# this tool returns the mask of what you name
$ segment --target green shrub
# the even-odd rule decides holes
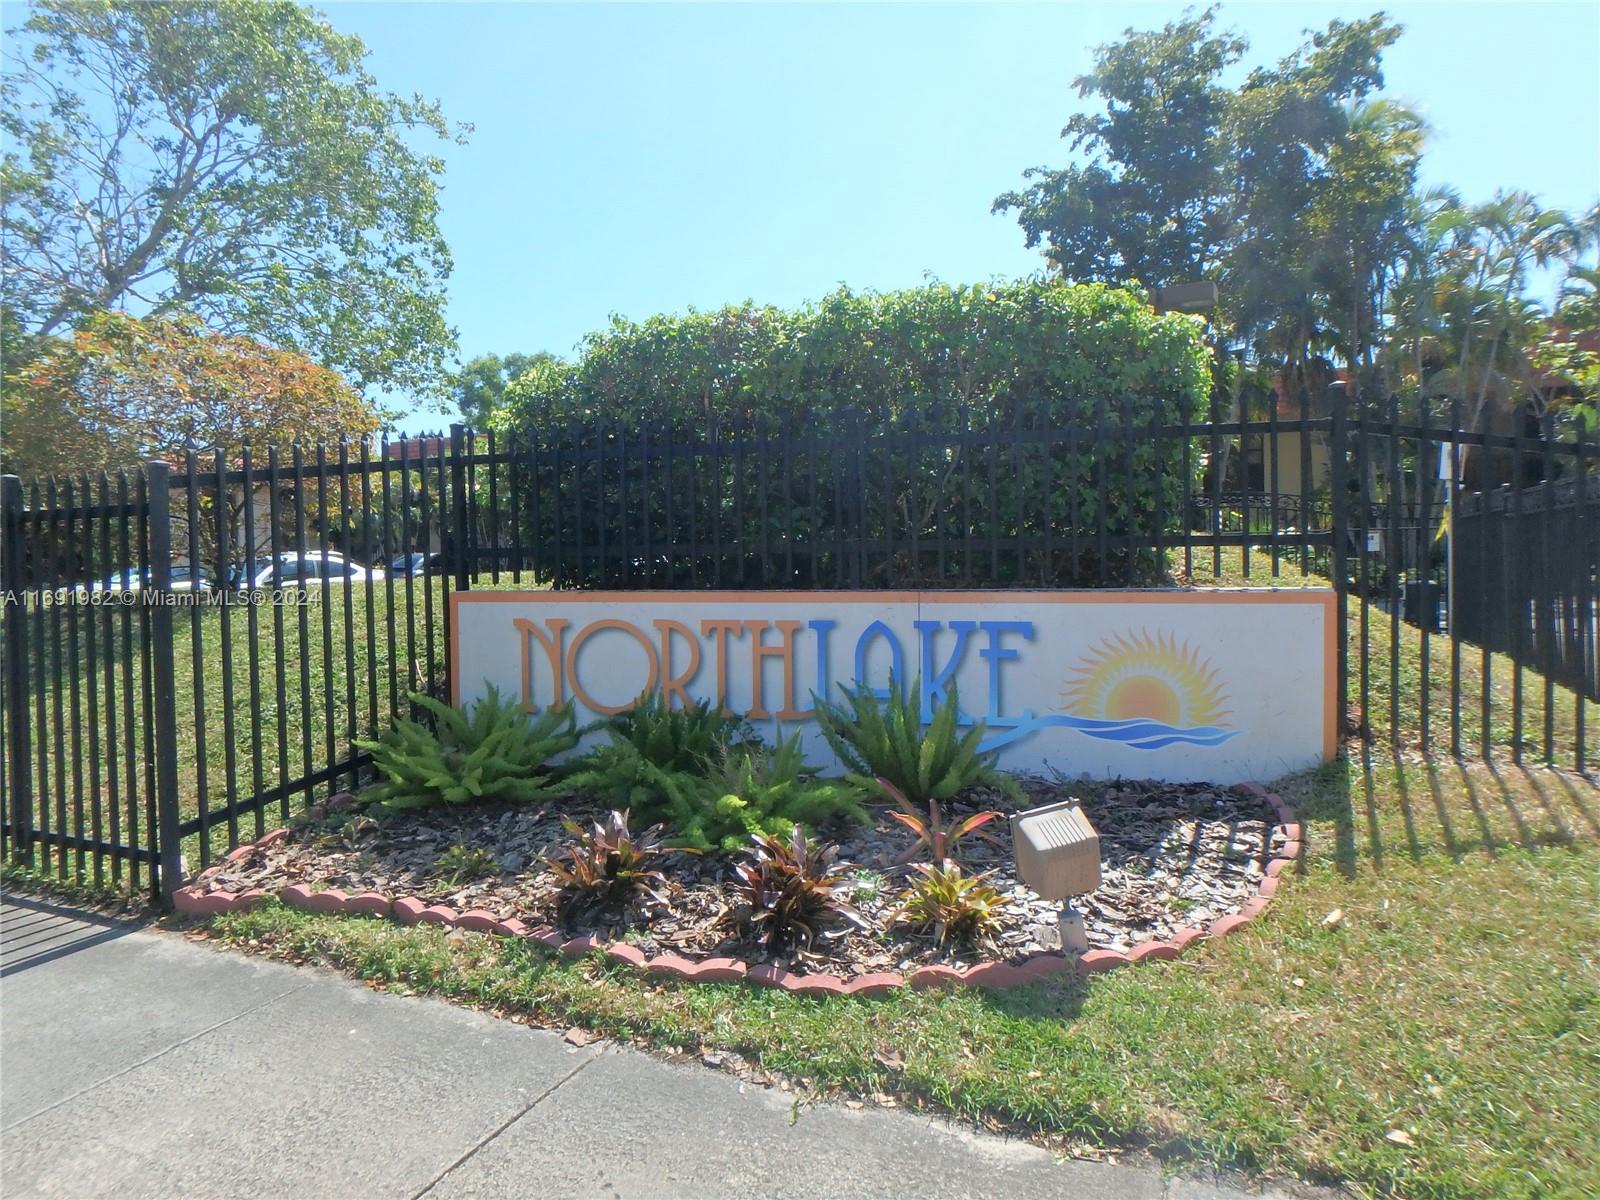
[[[885,293],[840,291],[794,311],[747,305],[614,324],[587,339],[577,361],[540,363],[513,382],[495,424],[500,431],[545,448],[515,500],[541,529],[539,570],[576,586],[612,581],[601,555],[577,563],[561,546],[648,543],[713,548],[663,558],[627,567],[629,582],[688,587],[708,580],[752,586],[902,585],[939,581],[945,556],[867,553],[863,578],[849,577],[853,546],[921,543],[966,546],[960,570],[977,585],[1148,582],[1162,577],[1157,555],[1117,544],[1178,517],[1185,468],[1197,479],[1204,455],[1184,455],[1181,439],[1153,437],[1153,427],[1207,414],[1211,383],[1203,326],[1189,316],[1156,314],[1140,293],[1098,285],[1029,280],[966,287],[939,284]],[[769,534],[811,548],[773,571],[773,556],[735,549],[769,545]],[[985,547],[993,535],[1005,553],[973,555],[969,536]],[[626,453],[578,453],[626,439]],[[1110,536],[1102,555],[1095,533],[1102,523]],[[1031,539],[1013,553],[1012,537]]]
[[[805,766],[800,732],[796,732],[775,747],[736,747],[727,752],[718,768],[717,780],[722,790],[743,799],[761,832],[787,835],[795,824],[814,830],[827,823],[842,819],[862,824],[870,823],[859,785],[848,779],[822,778],[817,768]]]
[[[382,782],[366,795],[392,808],[403,809],[468,803],[481,800],[534,801],[557,793],[549,763],[552,757],[575,746],[579,737],[571,705],[549,709],[535,718],[524,712],[516,700],[504,700],[492,686],[470,716],[425,694],[410,693],[411,701],[433,715],[435,728],[398,716],[393,729],[380,740],[354,743],[370,752]]]
[[[982,721],[960,733],[958,701],[953,689],[947,692],[926,732],[921,728],[920,680],[914,680],[907,694],[896,679],[891,679],[887,701],[881,701],[870,688],[845,689],[845,706],[813,698],[818,723],[829,744],[857,784],[888,799],[915,817],[930,801],[945,800],[976,784],[989,785],[1020,801],[1021,793],[1014,781],[994,768],[998,756],[977,751],[986,731]]]
[[[705,763],[719,760],[729,747],[754,740],[754,735],[742,718],[724,713],[704,700],[682,710],[673,708],[659,691],[647,697],[631,710],[611,718],[604,724],[615,745],[628,745],[641,760],[664,770],[703,773]],[[620,795],[613,798],[626,802],[632,797]]]
[[[798,732],[770,751],[749,736],[745,722],[712,713],[704,703],[684,711],[665,711],[658,696],[650,698],[635,713],[613,719],[608,728],[610,743],[593,750],[575,765],[567,786],[595,793],[644,820],[665,822],[672,832],[674,844],[702,851],[738,851],[756,834],[789,835],[797,825],[812,827],[836,818],[866,821],[860,790],[849,781],[824,779],[805,765]]]

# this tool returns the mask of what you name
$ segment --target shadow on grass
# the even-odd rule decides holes
[[[1331,825],[1333,859],[1338,870],[1349,878],[1362,869],[1382,871],[1387,857],[1397,853],[1414,862],[1437,854],[1456,860],[1479,852],[1492,856],[1510,846],[1532,850],[1570,845],[1577,840],[1600,840],[1600,789],[1592,778],[1556,768],[1422,755],[1352,743],[1342,757],[1315,770],[1280,782],[1280,789],[1291,798],[1303,820],[1312,825]]]
[[[1064,974],[1050,980],[1021,987],[997,989],[978,989],[978,995],[984,1007],[997,1014],[1020,1021],[1075,1021],[1080,1015],[1091,986],[1091,980],[1072,974]]]

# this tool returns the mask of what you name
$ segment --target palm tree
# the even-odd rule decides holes
[[[1463,248],[1462,268],[1452,300],[1459,338],[1456,387],[1470,408],[1468,428],[1481,429],[1488,423],[1490,404],[1512,405],[1517,392],[1531,381],[1525,349],[1535,340],[1548,313],[1528,295],[1529,272],[1570,256],[1581,242],[1581,234],[1563,211],[1542,208],[1528,192],[1499,192],[1491,201],[1468,210],[1472,236]]]

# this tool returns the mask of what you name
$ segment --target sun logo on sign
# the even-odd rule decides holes
[[[1102,727],[1097,735],[1148,748],[1174,741],[1214,743],[1225,738],[1226,699],[1214,668],[1192,648],[1169,635],[1140,632],[1108,637],[1092,649],[1071,672],[1062,695],[1065,709]]]

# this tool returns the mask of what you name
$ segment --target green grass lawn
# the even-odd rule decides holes
[[[810,999],[738,985],[693,985],[642,978],[597,959],[573,964],[527,944],[355,918],[316,917],[276,906],[216,920],[216,935],[249,951],[322,962],[396,991],[440,994],[554,1027],[576,1025],[655,1046],[733,1049],[769,1070],[807,1079],[819,1093],[899,1093],[907,1103],[1088,1146],[1145,1145],[1271,1174],[1346,1181],[1365,1191],[1414,1197],[1592,1197],[1600,1187],[1600,856],[1596,792],[1542,770],[1498,774],[1474,766],[1434,774],[1391,760],[1284,781],[1309,812],[1309,860],[1262,918],[1219,943],[1202,945],[1175,963],[1148,964],[1086,981],[1001,992],[905,993],[879,999]],[[878,1059],[887,1050],[904,1057],[904,1071],[888,1072]]]

